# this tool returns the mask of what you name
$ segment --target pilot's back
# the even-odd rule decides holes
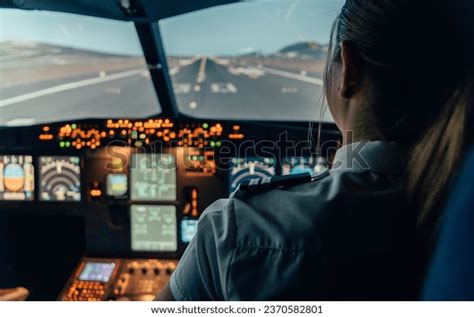
[[[297,185],[287,186],[280,181],[274,189],[269,182],[239,189],[229,200],[221,200],[210,206],[201,219],[197,236],[186,252],[170,284],[173,294],[177,300],[192,299],[234,300],[313,299],[406,299],[411,276],[407,269],[413,260],[409,245],[414,241],[414,224],[405,198],[401,149],[393,143],[367,142],[346,146],[337,152],[333,170],[325,176],[313,181]]]

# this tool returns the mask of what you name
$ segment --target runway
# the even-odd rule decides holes
[[[190,58],[174,58],[169,60],[169,72],[180,111],[188,115],[209,118],[273,120],[293,120],[306,121],[319,119],[319,107],[323,84],[319,74],[311,74],[304,70],[289,71],[287,66],[279,68],[272,65],[267,65],[264,60],[257,63],[250,59],[240,58],[221,58],[213,56],[197,56]],[[0,125],[22,125],[58,121],[75,120],[85,118],[129,117],[146,117],[160,112],[160,107],[148,72],[144,67],[119,70],[96,72],[2,88],[0,98]]]

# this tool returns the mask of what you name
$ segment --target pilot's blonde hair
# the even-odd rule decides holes
[[[470,1],[458,0],[429,1],[425,0],[347,0],[333,26],[325,78],[326,94],[331,92],[331,64],[341,62],[340,44],[344,41],[350,42],[355,48],[363,64],[363,70],[371,85],[368,103],[373,114],[373,123],[384,139],[407,145],[410,150],[407,160],[407,196],[417,210],[420,225],[431,224],[438,220],[447,190],[468,145],[472,143],[473,116],[474,96],[474,64],[471,59],[474,54],[473,32],[474,28],[469,17],[474,12],[465,9]]]

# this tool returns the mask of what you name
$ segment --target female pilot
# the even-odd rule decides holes
[[[163,300],[296,300],[413,299],[416,295],[423,266],[429,251],[429,242],[436,230],[436,224],[445,194],[467,142],[467,126],[471,127],[474,85],[473,64],[470,60],[468,42],[473,37],[463,33],[473,29],[465,26],[461,17],[471,0],[430,1],[394,0],[347,0],[333,26],[325,80],[328,105],[343,138],[343,147],[337,151],[332,168],[327,177],[290,187],[281,182],[277,188],[240,189],[227,200],[220,200],[209,206],[200,219],[197,234],[187,249],[168,285],[157,298]]]

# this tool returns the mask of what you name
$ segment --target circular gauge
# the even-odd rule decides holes
[[[231,186],[230,191],[233,192],[237,188],[239,184],[246,180],[259,179],[275,176],[275,171],[273,165],[258,161],[240,161],[235,163],[231,173]]]
[[[282,166],[282,175],[291,175],[303,173],[309,173],[313,175],[318,175],[322,173],[326,170],[327,166],[326,160],[322,157],[317,157],[316,159],[313,157],[292,157],[285,162]]]
[[[23,167],[20,165],[15,163],[11,163],[11,164],[6,165],[4,169],[4,182],[5,188],[9,191],[13,192],[17,192],[23,189],[25,181],[25,173]]]
[[[40,199],[44,201],[80,201],[81,197],[80,188],[80,172],[79,157],[40,157]]]
[[[295,174],[308,173],[312,174],[314,172],[312,167],[307,165],[297,165],[299,166],[295,166],[291,171],[290,174],[294,175]]]

